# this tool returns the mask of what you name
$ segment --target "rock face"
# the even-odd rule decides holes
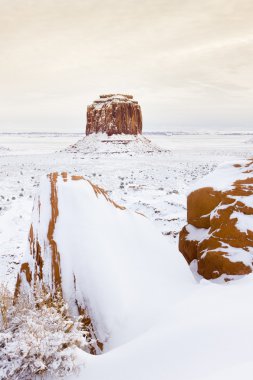
[[[219,167],[212,173],[197,184],[188,196],[187,203],[187,220],[188,224],[181,230],[179,241],[179,248],[189,264],[196,259],[198,273],[207,279],[214,279],[223,275],[223,279],[230,279],[237,275],[244,275],[252,272],[253,254],[253,160],[245,160],[240,162],[223,165]]]
[[[51,296],[60,295],[68,302],[70,314],[83,316],[83,323],[90,339],[89,351],[98,355],[107,344],[111,348],[124,343],[148,328],[147,320],[152,323],[164,304],[160,301],[174,297],[174,292],[170,292],[174,285],[179,287],[183,278],[192,277],[182,258],[174,250],[168,256],[168,242],[146,217],[128,210],[112,201],[104,190],[80,176],[73,176],[66,173],[51,173],[41,179],[33,208],[28,247],[23,259],[17,280],[15,296],[17,300],[20,293],[28,292],[29,297],[36,294],[36,290],[46,288]]]
[[[137,101],[133,100],[133,96],[129,95],[115,94],[110,94],[106,95],[100,95],[100,98],[87,107],[87,116],[86,135],[94,133],[105,133],[109,136],[116,134],[125,134],[136,135],[142,133],[142,117],[141,108]]]
[[[75,274],[72,273],[72,279],[67,285],[63,278],[63,267],[64,263],[59,246],[59,240],[55,238],[55,231],[60,209],[59,200],[58,187],[70,181],[74,182],[82,180],[82,177],[74,176],[70,177],[65,173],[52,173],[42,180],[40,184],[40,188],[34,203],[32,222],[29,234],[29,249],[24,258],[24,262],[21,265],[20,272],[17,279],[15,291],[15,298],[19,296],[20,292],[29,289],[35,289],[39,287],[45,288],[50,292],[52,296],[60,295],[65,299],[67,294],[66,285],[73,289],[73,295],[74,299],[71,300],[71,307],[74,315],[80,314],[83,318],[84,327],[88,334],[87,338],[92,342],[89,346],[90,353],[95,354],[100,353],[103,348],[103,344],[99,341],[89,311],[82,294],[77,294]],[[103,190],[93,185],[91,185],[95,192],[106,195]]]

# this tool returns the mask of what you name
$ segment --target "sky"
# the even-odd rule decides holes
[[[253,125],[253,0],[248,0],[0,0],[0,132],[40,132],[83,132],[86,124],[86,107],[102,93],[123,93],[132,94],[142,107],[144,131],[189,130],[251,130]]]

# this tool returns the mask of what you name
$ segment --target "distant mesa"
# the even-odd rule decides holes
[[[108,136],[120,134],[133,135],[137,135],[142,134],[142,115],[141,108],[137,101],[133,99],[133,95],[117,94],[108,94],[104,95],[100,95],[99,99],[94,101],[92,104],[87,107],[87,116],[86,135],[89,135],[93,133],[106,133]]]
[[[100,155],[127,154],[131,156],[134,154],[143,154],[164,153],[169,151],[156,145],[142,134],[142,115],[141,108],[137,101],[133,99],[133,95],[115,94],[100,95],[99,100],[95,100],[92,104],[87,106],[87,115],[86,136],[70,146],[66,148],[63,152],[74,154],[91,154]]]

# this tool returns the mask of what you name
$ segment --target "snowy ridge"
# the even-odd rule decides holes
[[[124,135],[124,134],[108,136],[106,133],[94,133],[85,137],[67,148],[63,152],[85,154],[91,154],[95,153],[102,154],[116,154],[125,153],[129,154],[133,153],[135,154],[168,152],[168,150],[163,149],[154,144],[150,140],[143,136],[139,135]]]
[[[234,188],[234,182],[240,180],[246,180],[249,176],[249,170],[252,170],[253,164],[251,159],[246,159],[248,160],[242,159],[244,160],[230,161],[221,164],[212,172],[197,181],[193,182],[189,189],[188,194],[200,188],[205,187],[212,187],[213,189],[218,191],[231,190]],[[244,167],[247,166],[248,170]]]
[[[80,308],[87,311],[92,323],[90,330],[94,331],[95,336],[108,350],[131,340],[152,326],[167,305],[164,300],[177,301],[186,296],[194,280],[184,260],[146,217],[128,210],[118,205],[110,199],[105,191],[80,176],[52,173],[42,179],[35,202],[32,225],[29,237],[29,247],[21,267],[21,272],[17,282],[18,286],[27,289],[39,280],[53,292],[60,288],[65,299],[69,304],[74,315],[78,314]],[[178,289],[176,293],[172,290],[175,285]],[[56,223],[52,234],[53,222]]]

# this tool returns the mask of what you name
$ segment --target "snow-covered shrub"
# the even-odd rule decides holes
[[[70,318],[68,314],[68,310],[61,297],[53,299],[44,292],[36,292],[36,299],[30,300],[24,295],[20,295],[17,303],[13,307],[11,295],[3,286],[0,296],[0,309],[1,313],[0,326],[0,380],[26,380],[35,378],[38,376],[52,375],[55,377],[64,377],[70,373],[78,371],[78,364],[76,359],[78,355],[78,350],[84,348],[87,344],[85,333],[82,330],[82,325],[79,319]]]
[[[0,324],[1,328],[3,327],[7,327],[8,323],[8,317],[10,309],[12,306],[13,301],[12,296],[6,285],[0,284]]]

